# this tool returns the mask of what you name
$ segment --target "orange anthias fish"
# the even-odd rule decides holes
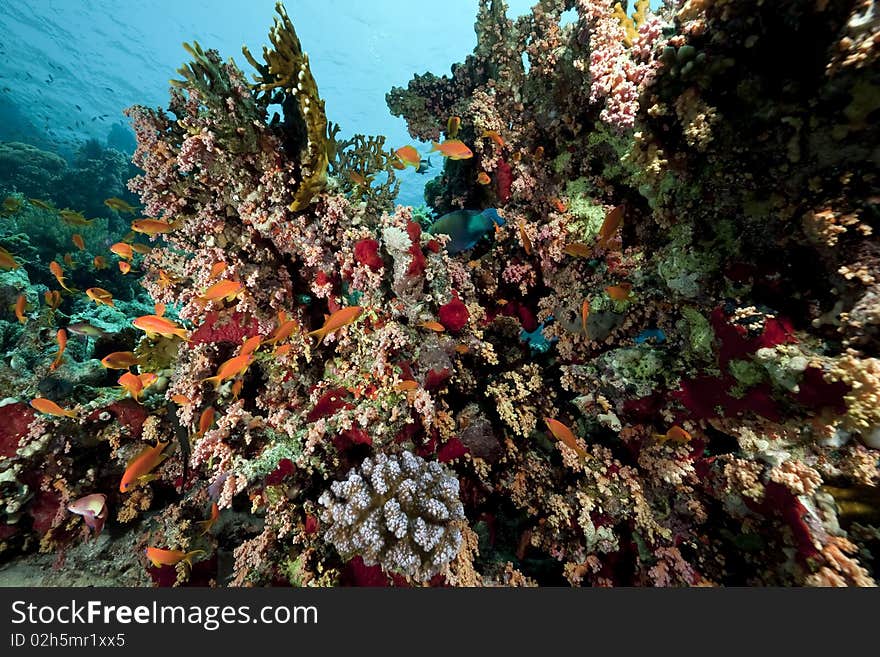
[[[30,404],[33,408],[42,413],[53,416],[75,418],[76,416],[76,412],[72,410],[68,410],[64,409],[54,402],[48,399],[39,397],[31,400]]]
[[[99,270],[106,269],[110,266],[106,263],[106,259],[102,256],[99,255],[94,257],[93,264],[94,268]]]
[[[7,250],[0,246],[0,268],[5,269],[15,269],[20,266],[13,256]]]
[[[632,287],[631,283],[622,283],[617,286],[609,286],[604,289],[605,291],[612,300],[619,301],[623,301],[628,299],[630,295]]]
[[[170,222],[152,219],[143,219],[132,222],[131,227],[134,232],[145,234],[152,237],[161,234],[167,233],[175,229],[177,226]]]
[[[19,322],[23,324],[27,322],[27,318],[24,313],[27,301],[26,295],[20,294],[17,299],[14,310],[16,316]]]
[[[103,367],[110,369],[127,369],[139,363],[135,353],[128,351],[123,352],[114,352],[106,356],[100,361]]]
[[[131,372],[126,372],[120,376],[117,382],[123,389],[127,391],[130,396],[136,401],[140,403],[140,397],[144,388],[143,383],[139,376],[134,374]]]
[[[227,263],[222,261],[218,261],[212,265],[209,276],[209,280],[213,279],[220,275],[227,267]]]
[[[56,338],[59,348],[55,358],[50,366],[50,370],[53,371],[57,369],[61,364],[63,360],[63,355],[66,348],[67,340],[67,331],[64,329],[59,329],[56,334]]]
[[[223,280],[210,286],[198,299],[203,302],[216,301],[221,299],[225,299],[231,301],[241,294],[244,289],[240,282],[231,280]]]
[[[576,242],[567,244],[563,249],[566,254],[575,257],[580,257],[585,258],[590,256],[592,252],[591,248],[585,244]]]
[[[232,394],[234,399],[238,399],[240,393],[244,383],[244,379],[238,379],[232,384],[231,389]],[[291,345],[287,345],[288,347]]]
[[[477,177],[477,183],[481,185],[487,185],[491,183],[491,179],[489,175],[485,171],[481,171]]]
[[[553,197],[550,201],[553,206],[558,212],[562,213],[566,212],[568,208],[567,204],[557,197]]]
[[[160,269],[158,273],[157,282],[159,286],[163,289],[172,285],[180,280],[170,275],[164,270]]]
[[[215,390],[226,380],[235,378],[244,374],[254,359],[253,354],[241,354],[224,362],[219,368],[216,375],[202,380],[202,382],[212,382],[214,386]]]
[[[442,156],[454,160],[461,160],[473,157],[473,151],[461,141],[456,139],[448,139],[442,143],[433,142],[431,152],[439,151]]]
[[[124,242],[117,242],[110,247],[110,251],[121,258],[126,259],[131,259],[133,256],[133,251],[132,246]]]
[[[407,145],[396,150],[395,154],[405,166],[412,166],[417,169],[419,168],[421,159],[417,150],[412,145]]]
[[[450,116],[447,122],[446,132],[446,136],[448,139],[452,139],[456,137],[460,129],[461,125],[461,118],[458,116]]]
[[[581,319],[582,329],[586,335],[588,334],[587,321],[589,316],[590,310],[590,304],[588,299],[584,299],[581,310]]]
[[[108,291],[102,288],[96,287],[86,289],[86,295],[98,304],[108,305],[109,306],[114,307],[112,294]]]
[[[192,404],[194,402],[190,398],[185,395],[181,394],[175,394],[170,398],[177,404],[183,406]]]
[[[606,216],[600,229],[598,236],[598,245],[602,248],[607,248],[611,240],[615,235],[622,224],[623,220],[624,206],[620,205],[610,211]]]
[[[552,435],[557,439],[576,452],[580,457],[585,458],[588,456],[587,452],[579,446],[573,433],[566,425],[554,419],[545,417],[544,420]]]
[[[69,253],[65,253],[63,257],[64,264],[72,268],[75,266],[72,255]]]
[[[298,321],[294,319],[286,319],[284,315],[279,314],[279,325],[266,342],[269,344],[274,345],[286,339],[292,335],[294,331],[298,330],[300,326]]]
[[[532,255],[532,244],[530,239],[525,229],[523,222],[519,222],[518,226],[522,244],[525,251],[527,255]]]
[[[213,424],[216,413],[214,407],[210,406],[203,411],[200,416],[198,430],[195,437],[203,437]]]
[[[195,523],[202,529],[199,535],[203,535],[207,534],[219,518],[220,514],[219,508],[216,502],[213,502],[211,508],[211,513],[209,519]]]
[[[156,447],[148,447],[139,454],[129,461],[120,483],[119,491],[123,493],[128,492],[136,483],[149,481],[155,478],[155,475],[149,474],[169,456],[162,452],[168,444],[157,441]]]
[[[147,245],[138,243],[132,243],[130,246],[132,251],[139,254],[144,255],[148,254],[152,251],[151,247]]]
[[[170,550],[153,547],[148,547],[144,550],[153,567],[174,566],[182,562],[189,568],[192,569],[192,558],[206,554],[204,550],[195,550],[188,552],[184,552],[180,550]]]
[[[121,259],[118,263],[118,267],[123,276],[131,271],[131,264],[128,262]]]
[[[60,306],[61,300],[61,293],[55,289],[51,291],[46,291],[44,294],[44,299],[46,304],[50,309],[55,310]]]
[[[489,138],[500,148],[504,148],[505,142],[497,131],[491,130],[483,131],[482,138]]]
[[[50,262],[49,269],[61,286],[61,287],[69,292],[75,292],[65,284],[63,272],[61,265],[54,260]]]
[[[84,238],[80,234],[76,233],[72,235],[72,241],[75,246],[80,250],[85,250]]]
[[[292,349],[292,345],[290,343],[279,346],[274,350],[273,355],[277,357],[281,357],[289,353]]]
[[[158,380],[158,374],[151,372],[148,372],[137,375],[140,381],[143,389],[145,389],[154,383]]]
[[[436,321],[427,321],[419,324],[418,326],[432,331],[439,332],[445,332],[445,327],[440,322]]]
[[[243,343],[239,350],[238,355],[247,354],[251,354],[259,348],[261,344],[262,336],[258,335],[254,335],[243,342]]]
[[[168,338],[175,336],[179,337],[184,340],[188,340],[188,334],[186,330],[174,322],[162,316],[164,313],[164,306],[157,304],[157,313],[153,315],[147,315],[139,317],[132,321],[133,326],[146,332],[147,336],[152,339],[157,335],[161,335]]]
[[[685,443],[689,442],[693,439],[690,433],[677,425],[673,425],[665,434],[654,434],[654,438],[661,442],[672,441],[674,442]]]
[[[400,382],[394,386],[394,390],[400,392],[412,391],[418,389],[419,386],[417,382],[412,380],[406,380]]]
[[[319,329],[310,332],[308,335],[317,337],[320,343],[329,334],[336,330],[352,323],[358,319],[363,312],[363,308],[359,306],[349,306],[336,311],[327,318],[324,325]]]

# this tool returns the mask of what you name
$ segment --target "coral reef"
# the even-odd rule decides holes
[[[446,76],[418,75],[386,98],[415,139],[461,139],[473,156],[447,160],[425,191],[431,211],[393,205],[393,160],[380,137],[337,140],[293,26],[281,6],[261,63],[245,51],[255,83],[232,60],[194,44],[165,111],[133,106],[139,173],[129,184],[154,222],[150,251],[137,258],[154,309],[132,294],[112,309],[65,297],[60,313],[108,326],[138,315],[146,334],[119,331],[103,351],[132,351],[139,361],[132,379],[147,383],[138,404],[82,364],[90,348],[71,343],[72,362],[50,371],[45,334],[22,333],[11,315],[0,336],[20,373],[29,359],[39,365],[36,387],[10,384],[18,397],[2,402],[8,423],[0,429],[0,488],[6,521],[0,527],[0,552],[6,560],[38,550],[81,555],[83,542],[122,533],[121,549],[155,547],[206,555],[192,566],[140,564],[158,585],[719,585],[875,585],[877,573],[880,346],[877,243],[878,29],[869,3],[747,0],[667,2],[659,12],[608,0],[538,0],[530,13],[511,21],[503,0],[479,0],[476,50]],[[43,269],[4,272],[0,296],[37,298],[52,283]],[[104,533],[98,538],[67,505],[91,495],[104,495]],[[35,394],[76,403],[75,417],[47,416],[24,403]],[[472,239],[456,241],[457,220],[498,216]],[[38,259],[26,235],[0,239],[7,252]]]

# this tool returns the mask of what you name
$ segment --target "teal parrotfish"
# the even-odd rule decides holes
[[[475,210],[459,210],[445,214],[437,219],[427,231],[431,234],[448,234],[451,238],[446,247],[448,253],[455,254],[471,249],[494,225],[503,226],[505,221],[493,207],[481,211]]]

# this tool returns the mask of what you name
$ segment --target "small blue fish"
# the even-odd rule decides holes
[[[441,233],[450,235],[451,239],[446,245],[447,253],[456,254],[473,248],[480,239],[495,225],[502,226],[506,222],[498,214],[494,208],[488,208],[482,211],[470,210],[460,210],[448,213],[437,219],[428,230],[430,234],[435,235]]]
[[[635,339],[635,344],[642,344],[651,340],[655,341],[657,344],[664,342],[666,339],[665,333],[660,329],[644,329]]]

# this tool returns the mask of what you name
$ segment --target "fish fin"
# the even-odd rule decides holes
[[[203,550],[198,549],[189,552],[182,558],[181,562],[185,563],[190,569],[193,567],[192,559],[197,556],[204,555],[207,553]]]

